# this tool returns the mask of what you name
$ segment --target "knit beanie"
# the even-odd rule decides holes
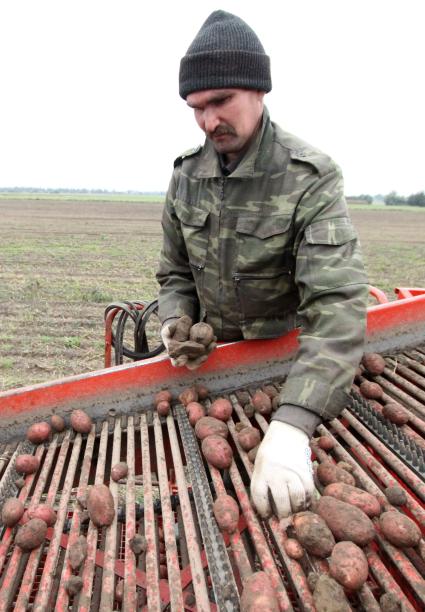
[[[253,30],[240,18],[230,13],[218,9],[210,15],[202,26],[180,63],[179,84],[179,94],[184,100],[192,92],[209,89],[228,88],[239,88],[261,90],[267,92],[271,90],[270,58],[266,54],[261,42]]]

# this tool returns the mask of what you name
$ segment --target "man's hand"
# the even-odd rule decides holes
[[[216,338],[214,336],[214,339],[209,345],[205,347],[205,353],[198,357],[190,359],[187,355],[182,355],[175,359],[170,357],[171,364],[175,367],[179,367],[186,366],[189,370],[193,370],[199,367],[202,363],[206,361],[209,355],[217,346]],[[172,320],[164,325],[161,330],[161,339],[168,353],[169,351],[169,344],[173,337],[175,329],[175,324],[176,320]]]
[[[314,489],[309,438],[303,431],[294,426],[278,421],[272,421],[259,448],[256,458],[254,470],[251,482],[251,494],[252,500],[259,514],[264,518],[275,512],[280,519],[305,509],[309,506]]]

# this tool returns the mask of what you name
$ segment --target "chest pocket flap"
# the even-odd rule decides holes
[[[200,228],[204,226],[208,217],[209,212],[195,207],[187,204],[187,203],[179,201],[175,201],[175,210],[178,218],[183,224],[191,226]]]
[[[236,230],[238,233],[256,236],[258,238],[263,239],[287,232],[290,226],[292,217],[289,215],[273,215],[275,216],[263,217],[258,216],[252,217],[239,217],[237,221]]]
[[[305,236],[307,243],[319,245],[342,245],[356,238],[357,236],[356,232],[349,218],[345,217],[329,219],[313,223],[305,229]]]

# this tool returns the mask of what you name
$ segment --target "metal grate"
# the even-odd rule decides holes
[[[42,500],[53,504],[57,512],[57,523],[48,530],[45,546],[24,555],[14,544],[14,530],[3,528],[0,544],[0,612],[13,609],[20,610],[141,610],[146,604],[148,610],[221,610],[217,593],[217,580],[208,564],[208,556],[203,544],[201,512],[211,512],[202,506],[190,481],[184,441],[187,422],[181,409],[177,420],[170,416],[161,420],[155,412],[125,417],[109,417],[84,437],[70,431],[55,436],[49,445],[38,447],[34,452],[40,459],[39,473],[27,477],[18,497],[27,505],[34,506]],[[268,573],[276,592],[280,609],[314,611],[313,598],[307,583],[309,571],[327,571],[327,562],[306,554],[299,562],[287,557],[284,546],[287,535],[283,525],[274,516],[266,521],[258,520],[250,502],[249,486],[253,465],[238,443],[236,425],[240,423],[257,427],[263,435],[269,423],[262,415],[247,416],[235,393],[229,393],[235,411],[228,423],[229,439],[234,451],[234,460],[229,470],[221,472],[203,461],[209,491],[213,498],[225,491],[237,500],[241,510],[239,530],[230,536],[224,536],[224,542],[237,591],[241,592],[244,579],[254,571],[262,569]],[[376,495],[385,507],[390,507],[382,491],[389,485],[402,484],[407,493],[407,504],[401,509],[425,529],[425,490],[422,475],[394,450],[390,436],[383,441],[380,431],[373,431],[359,411],[344,410],[341,417],[318,427],[318,433],[335,439],[335,446],[328,454],[312,443],[315,462],[343,460],[351,464],[358,486]],[[382,537],[377,526],[376,540],[366,548],[370,571],[368,581],[358,593],[348,596],[353,609],[377,611],[379,598],[385,591],[394,594],[405,610],[421,610],[425,607],[424,548],[401,550],[395,548]],[[425,450],[425,423],[421,414],[425,407],[417,393],[412,394],[409,385],[418,383],[425,372],[410,363],[423,367],[424,353],[409,353],[402,365],[410,371],[394,371],[394,364],[403,362],[397,355],[387,359],[388,368],[381,377],[386,396],[397,398],[410,412],[409,422],[396,433],[409,440],[409,448]],[[117,510],[114,522],[109,528],[98,529],[86,519],[84,510],[78,500],[89,484],[104,482],[109,485]],[[87,537],[88,554],[80,573],[84,586],[79,594],[70,599],[64,586],[72,573],[68,561],[69,546],[81,533]],[[110,466],[121,460],[128,462],[129,474],[125,486],[109,480]],[[2,451],[8,458],[0,467],[0,488],[10,481],[14,447]],[[131,550],[130,541],[137,532],[147,539],[147,551],[136,557]],[[115,595],[117,583],[124,579],[123,601],[117,601]],[[379,423],[381,404],[375,402],[370,407]],[[357,403],[366,410],[363,400],[356,398]],[[403,401],[401,393],[407,395],[409,401]]]

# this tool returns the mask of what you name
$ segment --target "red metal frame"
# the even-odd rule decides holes
[[[6,432],[9,439],[21,434],[32,420],[36,411],[39,417],[55,412],[66,415],[76,407],[85,407],[96,417],[105,415],[110,408],[115,408],[118,398],[125,411],[129,412],[137,406],[139,410],[150,407],[153,392],[165,386],[175,392],[195,380],[207,383],[213,392],[224,384],[224,379],[246,372],[253,377],[261,367],[282,373],[297,350],[297,331],[295,330],[277,339],[242,341],[221,345],[197,371],[189,371],[184,368],[173,368],[165,355],[138,362],[108,368],[41,384],[15,389],[0,393],[0,424],[10,429]],[[372,349],[375,343],[378,351],[389,337],[401,338],[405,332],[418,342],[425,341],[425,289],[396,288],[397,300],[372,306],[368,310],[368,343]],[[401,298],[407,291],[415,296]]]

